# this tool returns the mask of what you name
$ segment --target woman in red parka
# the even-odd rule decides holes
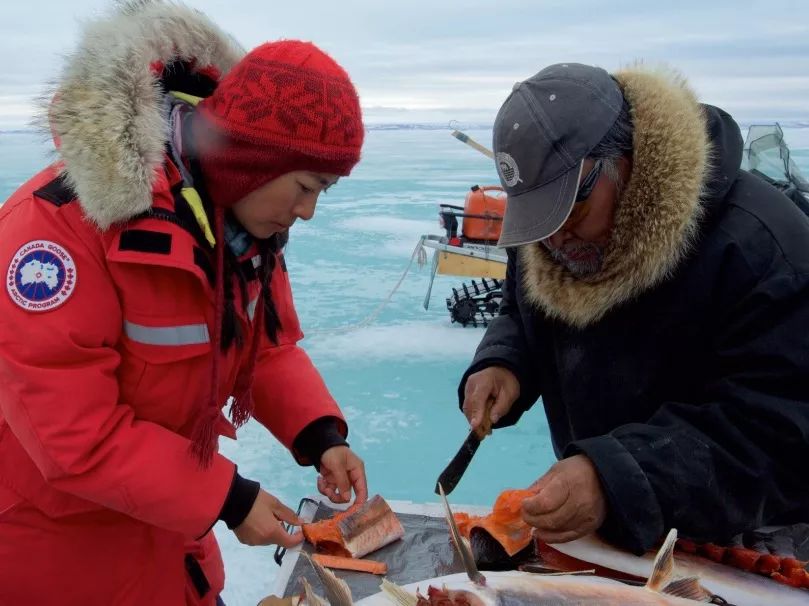
[[[108,18],[90,25],[65,71],[47,112],[60,158],[21,187],[0,209],[0,262],[6,270],[6,296],[0,297],[0,605],[77,606],[215,604],[224,583],[224,570],[211,526],[222,519],[246,545],[296,545],[302,537],[285,533],[281,522],[298,523],[294,513],[254,482],[239,475],[234,464],[216,451],[218,436],[235,437],[235,429],[252,416],[271,431],[302,465],[317,465],[319,490],[336,502],[367,498],[364,463],[346,445],[347,423],[307,355],[296,343],[302,338],[282,252],[292,223],[313,216],[317,197],[358,163],[364,133],[357,94],[345,70],[314,45],[293,40],[265,44],[246,54],[201,14],[177,4],[148,0],[124,6]],[[230,421],[221,411],[230,400]]]

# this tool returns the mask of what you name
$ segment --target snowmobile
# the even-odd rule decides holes
[[[421,245],[435,250],[433,258],[429,287],[424,302],[424,309],[428,308],[435,274],[460,276],[476,278],[452,289],[452,294],[445,299],[451,320],[465,326],[486,326],[497,313],[502,296],[502,283],[505,277],[507,257],[505,251],[497,247],[506,201],[505,193],[500,186],[482,186],[474,185],[467,194],[463,206],[444,204],[439,205],[439,221],[445,232],[443,236],[429,235],[422,236]]]

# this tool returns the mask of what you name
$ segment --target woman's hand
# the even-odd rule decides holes
[[[325,451],[320,460],[320,475],[317,480],[318,491],[335,503],[348,503],[351,499],[351,489],[353,488],[357,503],[364,503],[367,499],[367,481],[363,461],[347,446],[336,446]]]
[[[299,527],[302,523],[293,511],[282,503],[275,497],[263,490],[260,490],[249,513],[242,523],[233,530],[239,541],[246,545],[254,546],[275,544],[288,548],[294,547],[303,541],[303,535],[299,530],[290,535],[283,526],[283,522]]]

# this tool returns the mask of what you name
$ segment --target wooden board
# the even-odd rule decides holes
[[[441,251],[437,251],[438,259],[438,266],[437,273],[444,275],[450,275],[470,277],[480,277],[504,279],[506,274],[506,264],[499,261],[495,261],[490,259],[470,257]]]

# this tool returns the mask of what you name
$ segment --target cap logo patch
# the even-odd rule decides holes
[[[65,248],[51,241],[37,240],[26,243],[14,255],[7,271],[7,292],[14,303],[28,311],[39,312],[51,310],[63,304],[72,294],[76,285],[76,269],[74,261]]]
[[[510,154],[503,152],[498,152],[496,156],[498,171],[504,183],[510,187],[514,187],[517,183],[521,182],[519,168],[516,162]]]

